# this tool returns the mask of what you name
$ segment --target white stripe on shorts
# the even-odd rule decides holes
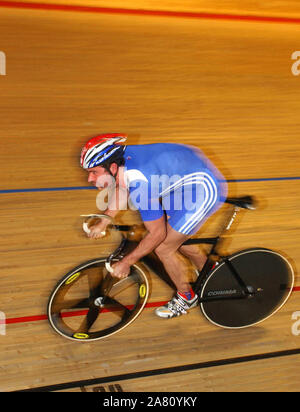
[[[204,201],[198,211],[193,214],[188,220],[179,230],[180,233],[186,234],[192,230],[207,214],[213,207],[216,204],[218,191],[215,183],[209,175],[208,178],[206,178],[196,184],[200,184],[204,186],[205,193],[205,197]]]
[[[193,174],[187,175],[179,180],[169,187],[162,192],[161,195],[164,196],[168,193],[179,188],[179,187],[188,185],[193,184],[200,184],[204,186],[205,197],[204,201],[201,206],[188,220],[179,230],[180,233],[186,234],[196,226],[205,216],[209,211],[215,204],[217,200],[217,195],[218,191],[215,182],[209,174],[202,172],[198,172]]]

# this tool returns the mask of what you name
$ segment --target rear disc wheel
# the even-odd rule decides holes
[[[225,260],[218,265],[208,276],[203,285],[200,298],[205,300],[205,298],[215,298],[215,300],[201,302],[200,305],[202,312],[209,321],[218,326],[225,328],[242,328],[254,325],[263,321],[279,310],[285,303],[291,294],[294,282],[294,273],[292,267],[286,258],[278,253],[268,249],[258,248],[254,248],[238,252],[227,258],[233,266],[251,293],[244,298],[241,298],[243,291],[241,286],[232,273]]]

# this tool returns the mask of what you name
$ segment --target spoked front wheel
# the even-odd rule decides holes
[[[263,321],[279,310],[285,303],[291,294],[294,282],[294,273],[292,267],[286,258],[276,252],[267,249],[259,248],[253,248],[236,253],[228,257],[213,269],[204,282],[200,296],[200,306],[203,313],[209,321],[219,326],[226,328],[242,328],[254,325]],[[233,275],[237,272],[237,276]]]
[[[146,274],[140,264],[133,265],[128,277],[120,280],[111,276],[106,269],[105,265],[106,259],[94,259],[76,267],[62,278],[51,294],[48,305],[48,318],[51,325],[56,332],[66,338],[77,341],[93,341],[107,337],[123,329],[136,319],[145,306],[149,292],[149,285]]]

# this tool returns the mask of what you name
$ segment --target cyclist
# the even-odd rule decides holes
[[[126,141],[127,135],[114,133],[96,136],[88,141],[81,151],[80,165],[88,172],[88,181],[100,190],[105,187],[113,188],[111,197],[104,213],[113,218],[129,201],[140,213],[147,233],[134,250],[113,266],[115,277],[120,278],[128,276],[131,266],[153,250],[161,261],[177,289],[175,296],[165,305],[155,310],[158,317],[171,318],[185,314],[199,302],[187,279],[186,268],[179,254],[182,254],[190,259],[200,271],[207,258],[193,245],[182,245],[187,239],[197,232],[207,218],[213,214],[225,200],[227,192],[227,185],[222,175],[198,148],[182,144],[164,143],[141,145],[122,145]],[[92,238],[102,237],[108,223],[108,219],[103,219],[96,225],[92,226],[88,236]]]

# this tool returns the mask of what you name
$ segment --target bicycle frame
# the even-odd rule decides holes
[[[56,285],[49,298],[47,310],[49,321],[54,330],[61,335],[70,339],[91,341],[101,339],[111,335],[131,324],[142,311],[149,296],[149,286],[148,277],[143,263],[176,291],[177,290],[154,251],[133,265],[130,276],[126,279],[118,280],[113,277],[113,263],[121,259],[135,247],[140,240],[136,241],[139,230],[132,226],[117,226],[111,223],[119,231],[123,238],[114,252],[107,258],[102,257],[84,262],[70,270]],[[290,296],[294,282],[294,270],[285,257],[269,249],[263,248],[249,248],[223,257],[218,250],[224,233],[230,229],[241,208],[252,209],[252,198],[246,198],[227,199],[226,203],[233,204],[234,208],[229,208],[218,236],[209,238],[190,238],[183,244],[206,244],[210,246],[206,262],[196,281],[191,284],[196,293],[203,314],[209,321],[218,326],[231,329],[243,328],[257,324],[266,319],[279,310]],[[83,315],[84,319],[78,318],[78,322],[73,321],[69,324],[63,320],[67,310],[74,309],[74,314]],[[104,215],[88,215],[89,218],[104,218]],[[89,287],[81,292],[84,281]],[[97,320],[100,314],[103,322]]]
[[[221,243],[223,234],[229,231],[241,208],[251,208],[246,206],[236,205],[235,199],[227,199],[226,202],[234,205],[230,209],[224,220],[224,224],[217,237],[205,238],[191,238],[184,242],[183,245],[202,244],[212,245],[207,255],[207,259],[200,273],[198,271],[198,279],[191,285],[197,294],[201,289],[204,280],[221,258],[229,268],[232,275],[241,287],[242,291],[241,294],[234,296],[215,296],[200,298],[198,302],[232,299],[242,299],[250,297],[253,293],[253,289],[245,284],[242,279],[226,256],[222,256],[218,253],[217,248]],[[172,288],[176,291],[176,287],[167,273],[163,265],[154,252],[152,252],[144,257],[140,260],[144,263],[160,278]],[[130,240],[123,235],[123,239],[119,247],[109,256],[107,260],[109,263],[116,258],[122,258],[137,246],[138,242]],[[121,232],[127,232],[133,228],[131,226],[123,225],[114,225],[115,228]],[[217,259],[211,259],[214,255]]]

